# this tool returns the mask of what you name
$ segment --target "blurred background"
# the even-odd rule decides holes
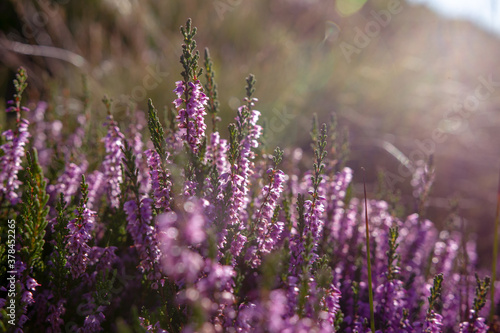
[[[91,121],[98,127],[105,119],[105,109],[100,100],[105,93],[114,99],[116,116],[122,124],[127,124],[126,107],[146,110],[148,98],[152,98],[157,107],[172,106],[174,82],[181,79],[179,59],[182,41],[179,29],[190,16],[198,29],[197,42],[203,59],[203,48],[209,47],[215,67],[221,105],[222,131],[231,122],[245,92],[245,77],[250,73],[256,74],[258,105],[267,125],[267,140],[270,146],[299,147],[308,150],[312,114],[317,113],[320,121],[328,121],[332,112],[336,113],[341,128],[347,128],[351,149],[350,165],[355,171],[355,184],[362,185],[360,166],[366,167],[370,196],[374,197],[377,190],[377,172],[384,170],[389,180],[386,184],[392,192],[400,191],[407,213],[412,213],[411,176],[406,167],[434,155],[436,178],[427,215],[441,227],[445,229],[453,201],[459,200],[455,210],[463,219],[467,231],[476,233],[483,263],[489,263],[500,160],[500,78],[499,57],[500,13],[494,0],[415,0],[411,1],[395,0],[186,0],[180,1],[140,0],[2,0],[0,4],[0,100],[2,106],[13,95],[12,82],[16,69],[22,64],[30,75],[29,100],[66,101],[68,110],[50,109],[55,117],[78,112],[78,104],[83,95],[82,74],[87,78],[92,106]],[[76,117],[66,117],[65,121],[76,123]]]

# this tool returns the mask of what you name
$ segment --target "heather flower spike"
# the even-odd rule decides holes
[[[162,126],[159,120],[157,110],[154,106],[150,98],[148,101],[148,126],[150,134],[150,138],[154,146],[157,153],[160,157],[160,160],[163,161],[166,159],[166,149],[165,134]]]
[[[485,318],[481,317],[479,313],[486,303],[487,296],[491,281],[489,277],[485,277],[485,280],[480,280],[476,273],[476,285],[475,296],[472,307],[467,314],[467,320],[459,324],[459,333],[484,333],[489,332],[489,326],[485,322]]]
[[[1,194],[0,203],[2,205],[5,199],[9,200],[12,205],[18,204],[19,200],[18,189],[22,184],[18,177],[18,173],[22,168],[21,163],[24,156],[29,137],[31,136],[28,130],[29,121],[25,119],[21,118],[21,111],[29,110],[21,105],[22,94],[27,86],[27,78],[26,70],[22,67],[20,67],[14,81],[15,90],[14,101],[8,101],[12,106],[6,109],[7,112],[16,112],[16,131],[8,130],[2,133],[6,140],[4,144],[0,146],[3,153],[0,157],[0,190]]]
[[[212,131],[217,133],[217,122],[221,120],[218,116],[219,110],[219,106],[217,85],[214,80],[215,76],[215,72],[213,68],[213,63],[208,48],[205,48],[204,59],[206,83],[205,86],[206,91],[209,98],[207,106],[207,112],[211,115],[212,121]]]
[[[14,95],[14,105],[7,110],[8,111],[12,111],[16,112],[17,120],[19,123],[21,117],[20,113],[22,109],[21,104],[22,95],[27,86],[27,80],[28,78],[26,70],[22,67],[20,67],[13,82],[15,87],[16,92]]]
[[[76,211],[76,217],[68,223],[67,227],[69,231],[66,246],[69,256],[67,259],[73,278],[77,278],[83,274],[86,271],[91,250],[89,243],[93,237],[91,233],[94,228],[95,222],[95,217],[96,213],[87,207],[88,197],[88,185],[86,182],[84,175],[82,175],[81,187],[82,197]]]
[[[40,165],[38,161],[37,151],[33,150],[31,154],[27,153],[28,165],[26,169],[26,183],[27,191],[24,192],[19,224],[22,223],[26,229],[22,237],[24,245],[21,250],[21,254],[23,261],[30,267],[43,267],[45,263],[41,260],[44,243],[45,229],[48,224],[47,216],[50,208],[45,206],[50,198],[46,192],[46,182]]]
[[[387,275],[387,279],[390,280],[396,279],[399,272],[399,268],[397,267],[395,262],[398,260],[399,256],[396,251],[399,246],[397,241],[399,234],[399,230],[398,226],[389,228],[389,249],[386,253],[387,255],[388,264]]]
[[[441,331],[442,323],[442,316],[434,311],[437,303],[437,302],[441,295],[443,278],[443,274],[439,274],[434,277],[434,281],[430,291],[431,294],[428,298],[429,306],[427,312],[425,324],[424,328],[426,332],[432,333]]]
[[[108,129],[106,137],[102,141],[104,142],[106,153],[107,153],[103,163],[103,173],[108,183],[107,186],[107,192],[112,208],[118,208],[120,204],[121,186],[123,182],[122,171],[122,165],[123,153],[122,149],[124,145],[125,138],[111,114],[111,100],[105,96],[102,101],[105,105],[108,113],[107,121],[108,120],[107,125]]]
[[[187,143],[193,153],[198,154],[201,145],[205,138],[206,125],[204,121],[204,117],[206,113],[205,107],[209,99],[203,91],[203,87],[198,78],[202,73],[202,69],[198,69],[199,52],[195,51],[196,47],[196,42],[194,39],[197,29],[191,27],[191,18],[186,22],[186,27],[181,27],[181,32],[184,37],[183,52],[181,56],[180,61],[183,66],[184,70],[181,74],[183,77],[183,81],[177,81],[174,91],[177,97],[173,103],[178,110],[178,114],[176,118],[178,123],[180,138]]]

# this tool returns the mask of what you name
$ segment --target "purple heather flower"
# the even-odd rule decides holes
[[[460,323],[459,328],[459,332],[462,333],[484,333],[488,332],[489,327],[485,322],[485,318],[475,316],[475,311],[471,308],[469,311],[469,321],[467,321]]]
[[[122,149],[124,145],[124,137],[113,118],[110,114],[107,122],[108,130],[106,137],[102,140],[104,143],[106,152],[106,156],[103,165],[103,171],[107,184],[107,192],[111,207],[118,208],[121,191],[120,186],[123,181],[122,176],[122,169],[121,171],[122,160],[124,156]]]
[[[179,111],[177,116],[178,126],[180,130],[181,139],[188,143],[193,152],[197,152],[201,142],[205,136],[206,125],[204,121],[204,116],[206,115],[205,106],[208,102],[208,98],[203,92],[203,88],[199,80],[186,83],[182,81],[177,81],[174,91],[178,98],[173,103]],[[186,108],[179,109],[185,103]]]
[[[432,309],[430,314],[427,318],[424,325],[424,332],[434,333],[438,333],[442,332],[443,326],[442,319],[443,319],[441,315],[437,313],[433,310]]]
[[[36,287],[41,285],[39,284],[38,284],[36,280],[28,276],[28,278],[26,280],[26,289],[28,290],[35,291]]]
[[[104,186],[103,183],[105,179],[104,175],[101,171],[95,170],[88,177],[88,185],[89,183],[88,192],[88,199],[87,206],[89,209],[93,209],[95,204],[99,203],[99,200],[102,194],[102,190]]]
[[[248,106],[240,106],[236,120],[239,129],[245,130],[246,135],[241,139],[240,146],[240,152],[238,160],[231,166],[229,171],[221,175],[221,186],[219,192],[222,197],[226,189],[230,186],[232,195],[229,200],[229,224],[234,225],[239,224],[242,229],[243,225],[241,224],[246,222],[246,217],[245,210],[249,202],[248,194],[250,177],[253,173],[253,161],[255,155],[252,149],[258,147],[258,139],[261,135],[262,129],[257,123],[260,112],[252,109],[249,116],[244,116]],[[249,106],[253,106],[256,99],[252,99]]]
[[[323,230],[323,222],[321,218],[325,210],[323,202],[326,198],[318,194],[316,200],[307,200],[305,203],[305,212],[304,216],[305,222],[305,227],[304,231],[306,235],[310,231],[312,235],[314,242],[317,243]]]
[[[291,238],[290,247],[292,255],[289,271],[291,275],[299,274],[302,266],[304,265],[312,264],[317,258],[316,248],[318,245],[323,229],[323,223],[322,216],[325,210],[323,202],[326,198],[323,196],[325,180],[323,180],[319,185],[317,193],[309,192],[314,198],[311,200],[306,200],[304,204],[304,230],[302,234],[298,234],[298,230],[294,229]],[[306,253],[306,248],[305,244],[306,244],[309,233],[312,239],[312,248],[309,253]],[[308,262],[305,262],[305,258],[309,257]]]
[[[66,167],[64,172],[58,179],[56,185],[49,185],[47,190],[51,195],[52,199],[56,199],[60,193],[63,193],[67,201],[79,190],[82,174],[84,174],[88,166],[88,162],[84,161],[81,166],[79,166],[73,163],[69,163]]]
[[[271,168],[266,172],[269,174],[270,184],[264,186],[260,197],[264,201],[260,204],[260,208],[254,217],[254,221],[256,221],[257,243],[258,252],[252,250],[255,255],[268,253],[271,252],[275,244],[277,243],[284,228],[284,222],[278,222],[271,224],[273,215],[280,195],[283,191],[283,184],[285,180],[285,175],[283,171]],[[253,268],[260,264],[260,259],[256,257],[251,260]]]
[[[188,218],[182,226],[182,236],[186,243],[190,245],[195,246],[201,243],[206,239],[205,226],[205,218],[203,214],[203,210],[202,201],[191,200],[184,203],[184,209],[188,214]]]
[[[80,149],[83,143],[85,135],[85,130],[86,116],[82,114],[81,114],[77,116],[77,121],[79,126],[76,127],[73,133],[71,133],[67,141],[72,143],[72,148],[76,150]]]
[[[223,265],[206,258],[204,265],[203,274],[203,278],[199,279],[196,283],[196,289],[203,295],[209,297],[214,297],[214,291],[227,291],[232,292],[233,284],[234,284],[233,279],[236,275],[233,266]]]
[[[57,305],[49,305],[49,309],[48,310],[49,314],[46,319],[47,323],[48,321],[51,327],[47,330],[52,333],[61,332],[61,328],[60,327],[64,324],[64,320],[61,318],[65,313],[66,309],[65,306],[66,300],[62,299],[57,302]]]
[[[24,314],[22,314],[19,318],[18,326],[19,325],[21,327],[25,326],[23,325],[30,319]]]
[[[3,150],[3,154],[0,158],[0,192],[14,205],[19,202],[19,197],[17,191],[22,182],[18,180],[18,173],[22,168],[21,163],[25,153],[25,147],[30,136],[28,129],[29,122],[26,120],[21,118],[17,124],[17,128],[14,133],[12,130],[6,130],[3,134],[7,142],[0,146],[0,149]]]
[[[96,265],[96,270],[100,271],[111,270],[114,263],[119,260],[115,252],[118,249],[114,246],[111,246],[103,248],[102,247],[94,246],[91,250],[89,257],[89,265]]]
[[[202,207],[202,202],[193,199],[184,203],[184,213],[178,216],[175,212],[170,212],[158,216],[158,223],[161,233],[161,237],[162,267],[164,272],[175,281],[184,281],[192,283],[196,280],[204,264],[203,258],[195,249],[206,237],[204,229],[205,223]]]
[[[387,328],[386,332],[398,332],[397,330],[403,317],[403,310],[407,308],[406,299],[406,293],[402,281],[394,279],[386,281],[377,287],[374,293],[375,306],[377,315]]]
[[[236,234],[235,240],[232,242],[230,251],[233,257],[234,258],[238,257],[242,250],[248,238],[243,235],[239,234],[237,236]]]
[[[105,317],[103,313],[101,312],[100,312],[96,315],[92,314],[87,316],[84,321],[83,327],[77,332],[82,333],[87,333],[100,332],[103,330],[100,324],[104,321]]]
[[[220,138],[219,132],[213,132],[211,135],[210,143],[207,147],[206,160],[211,160],[213,164],[215,164],[217,168],[218,174],[221,175],[229,171],[230,170],[230,166],[227,158],[228,146],[227,140]]]
[[[347,191],[347,189],[352,180],[352,170],[349,168],[344,168],[343,170],[335,175],[332,180],[326,182],[326,213],[328,217],[325,223],[325,232],[327,232],[328,238],[332,238],[338,240],[338,244],[341,246],[342,242],[341,238],[343,238],[346,231],[345,229],[347,226],[342,224],[341,220],[344,212],[344,201]]]
[[[160,256],[158,245],[158,233],[153,223],[152,208],[153,199],[148,198],[143,198],[140,202],[139,208],[135,200],[127,201],[124,205],[124,209],[127,215],[127,229],[131,236],[137,251],[141,260],[139,267],[142,272],[147,272],[149,280],[156,281],[160,279],[158,275],[157,266],[159,262]]]
[[[246,201],[249,199],[245,197],[248,190],[246,186],[246,182],[244,177],[234,172],[222,174],[220,178],[221,182],[221,187],[219,191],[220,195],[219,199],[222,200],[224,197],[224,190],[228,187],[230,187],[232,196],[231,194],[229,205],[228,218],[230,225],[234,225],[239,224],[242,216],[243,211],[246,206]],[[236,169],[236,166],[232,166],[232,170]]]
[[[150,171],[151,187],[153,191],[154,202],[156,209],[163,209],[166,211],[170,211],[171,189],[171,185],[170,176],[167,171],[163,169],[162,162],[158,153],[153,149],[149,149],[145,151],[145,154]]]
[[[46,133],[49,128],[50,124],[44,121],[44,116],[48,106],[47,102],[39,101],[33,111],[30,114],[29,118],[30,122],[33,126],[33,131],[32,129],[33,137],[33,147],[37,149],[40,164],[43,168],[48,165],[50,161],[50,157],[52,153],[52,149],[47,147],[48,132]],[[55,136],[52,134],[51,138]],[[54,138],[57,140],[57,137]]]
[[[195,181],[190,180],[186,180],[184,183],[183,193],[185,197],[191,197],[195,196],[198,183]]]
[[[21,298],[21,302],[22,302],[26,304],[33,304],[34,302],[33,296],[32,292],[28,291],[24,291],[22,294]]]
[[[85,272],[89,261],[89,256],[91,252],[91,249],[88,243],[92,238],[91,231],[93,230],[95,222],[95,217],[96,213],[88,208],[84,202],[82,209],[83,209],[81,215],[79,212],[77,217],[69,222],[67,227],[69,231],[67,238],[67,242],[66,247],[69,253],[68,262],[73,278],[76,278]]]

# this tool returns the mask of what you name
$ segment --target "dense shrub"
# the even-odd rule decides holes
[[[3,133],[0,158],[1,202],[1,275],[7,283],[0,303],[3,330],[64,332],[133,331],[166,332],[368,332],[373,328],[381,332],[487,332],[483,314],[490,280],[477,278],[475,245],[457,230],[439,231],[423,214],[433,178],[432,164],[418,166],[413,179],[416,212],[406,217],[397,216],[393,203],[354,197],[352,187],[353,171],[345,165],[349,148],[337,135],[334,118],[329,126],[313,121],[312,142],[313,160],[306,162],[300,149],[275,149],[273,155],[262,144],[262,130],[254,96],[255,79],[251,74],[246,81],[246,94],[229,129],[228,141],[219,133],[217,92],[209,54],[205,52],[204,87],[200,81],[203,75],[194,38],[196,31],[189,20],[183,31],[182,77],[175,84],[174,111],[168,112],[168,124],[164,127],[151,100],[146,122],[140,111],[131,116],[129,127],[120,128],[112,116],[112,102],[105,97],[107,135],[97,144],[89,134],[88,119],[80,114],[77,129],[66,129],[60,119],[47,119],[48,104],[40,101],[31,112],[20,105],[27,78],[22,68],[15,82],[17,92],[9,110],[17,116],[16,127]],[[145,145],[143,135],[147,126],[150,138]],[[302,170],[301,164],[309,164],[310,170]]]

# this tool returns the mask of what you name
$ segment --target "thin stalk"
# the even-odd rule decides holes
[[[495,283],[497,275],[497,265],[498,243],[498,236],[500,221],[500,178],[499,180],[497,195],[497,202],[494,235],[493,253],[492,266],[492,275],[491,294],[491,298],[490,313],[489,320],[492,324],[496,308],[495,303]]]
[[[374,333],[375,331],[374,307],[373,302],[372,278],[371,262],[370,255],[370,241],[369,228],[367,208],[367,196],[366,187],[365,174],[365,170],[362,166],[363,174],[364,186],[365,208],[365,212],[366,234],[366,246],[367,258],[368,280],[369,301],[370,307],[370,319],[371,331]]]

